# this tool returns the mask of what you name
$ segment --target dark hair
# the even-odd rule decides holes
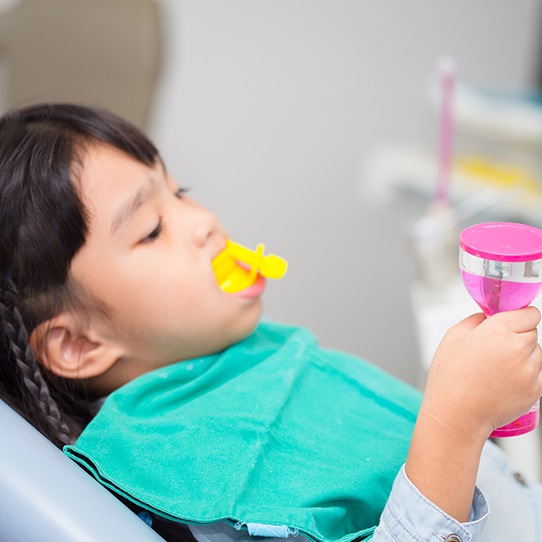
[[[83,384],[55,376],[39,363],[29,344],[29,336],[34,328],[77,301],[78,294],[67,279],[71,261],[84,244],[87,233],[88,214],[78,194],[77,180],[86,147],[96,143],[104,143],[113,146],[146,165],[153,166],[159,158],[156,148],[138,129],[110,112],[72,104],[43,104],[12,111],[0,118],[0,397],[57,446],[73,441],[93,416],[91,404]]]

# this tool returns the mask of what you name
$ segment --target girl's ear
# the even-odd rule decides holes
[[[38,325],[30,337],[30,345],[40,361],[52,372],[61,377],[72,379],[86,379],[103,374],[114,365],[120,356],[120,350],[114,345],[103,339],[96,333],[88,322],[83,326],[78,318],[70,313],[66,312]]]

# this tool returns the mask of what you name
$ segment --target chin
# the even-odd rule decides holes
[[[263,307],[260,299],[259,303],[253,307],[255,311],[252,311],[248,314],[246,314],[246,317],[236,332],[233,333],[229,342],[228,346],[235,344],[245,339],[252,334],[257,327],[260,322],[261,318]]]
[[[252,334],[257,327],[260,322],[261,314],[260,314],[245,331],[245,332],[240,340],[247,338],[248,336]]]

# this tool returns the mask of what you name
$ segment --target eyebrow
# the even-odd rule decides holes
[[[152,184],[143,186],[135,193],[135,195],[123,203],[113,217],[110,230],[112,235],[113,235],[124,225],[129,221],[134,214],[142,205],[146,199],[152,187]]]

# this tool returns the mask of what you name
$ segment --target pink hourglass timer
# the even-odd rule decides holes
[[[523,224],[507,222],[489,222],[475,225],[465,229],[460,235],[460,264],[461,276],[468,292],[487,316],[503,311],[522,308],[530,304],[542,288],[542,230]],[[516,420],[494,431],[490,437],[507,437],[527,433],[536,428],[539,420],[539,400],[528,412]]]

